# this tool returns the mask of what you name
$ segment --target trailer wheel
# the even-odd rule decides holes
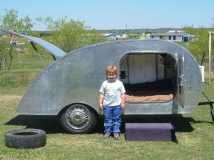
[[[66,108],[66,109],[60,116],[60,121],[62,126],[67,132],[74,133],[85,133],[89,132],[93,130],[97,123],[97,115],[90,109],[85,105],[83,104],[74,104]]]
[[[37,129],[17,129],[19,130],[14,130],[10,131],[5,134],[5,144],[7,147],[14,148],[36,148],[40,147],[45,146],[46,142],[46,135],[45,131]]]

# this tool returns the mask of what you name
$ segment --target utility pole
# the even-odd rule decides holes
[[[211,44],[212,40],[212,34],[214,34],[214,32],[209,31],[209,68],[208,66],[209,70],[209,74],[208,72],[209,76],[209,84],[211,80],[211,66],[212,68],[211,59],[212,61],[211,57],[212,47],[212,42]]]

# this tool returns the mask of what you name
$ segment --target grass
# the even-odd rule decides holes
[[[112,139],[108,140],[104,139],[100,131],[90,134],[82,134],[76,135],[64,133],[59,127],[57,123],[51,121],[43,123],[40,119],[37,125],[32,124],[31,127],[46,129],[47,133],[47,144],[45,147],[37,149],[15,149],[7,148],[4,144],[4,134],[5,132],[14,128],[30,127],[27,125],[14,125],[5,124],[16,116],[16,111],[15,113],[16,106],[24,92],[19,93],[19,90],[6,88],[4,93],[0,97],[0,150],[0,159],[3,160],[43,160],[50,159],[54,160],[65,159],[88,159],[86,160],[95,159],[161,159],[191,159],[195,160],[214,159],[213,145],[214,137],[213,135],[214,131],[214,126],[211,122],[211,119],[208,107],[199,107],[192,113],[176,119],[175,122],[178,125],[176,134],[178,143],[170,142],[131,142],[125,141],[124,134],[123,132],[120,140],[116,141]],[[210,85],[204,85],[204,89],[212,98],[214,86],[214,82]],[[23,92],[26,89],[22,87]]]
[[[10,70],[4,70],[0,71],[0,94],[3,94],[7,92],[7,90],[11,93],[12,93],[16,94],[18,90],[19,93],[24,93],[24,90],[35,77],[49,64],[53,61],[51,56],[44,52],[40,53],[35,53],[30,50],[26,50],[29,52],[27,54],[22,53],[18,53],[14,54],[13,62]]]
[[[10,122],[17,118],[16,111],[16,107],[21,98],[26,90],[27,86],[32,79],[49,63],[49,60],[42,64],[39,59],[30,57],[31,59],[29,62],[25,63],[28,58],[21,55],[14,64],[13,69],[8,72],[1,72],[0,75],[0,160],[60,160],[67,159],[83,160],[85,159],[90,160],[125,159],[123,160],[132,159],[155,159],[166,160],[170,159],[181,160],[206,160],[214,159],[213,145],[214,139],[214,126],[211,122],[211,119],[208,107],[198,107],[192,114],[188,114],[183,117],[169,117],[168,120],[172,120],[176,125],[176,129],[177,143],[173,142],[130,142],[125,140],[123,132],[120,140],[116,141],[112,139],[104,139],[102,135],[102,122],[99,123],[98,130],[91,134],[70,134],[64,133],[54,119],[35,119],[31,117],[20,119],[19,122],[14,123]],[[45,147],[36,149],[17,149],[7,148],[4,144],[4,133],[15,128],[23,128],[25,127],[31,127],[44,129],[47,133],[47,144]],[[203,89],[213,100],[214,92],[214,81],[210,85],[204,84]],[[147,118],[138,117],[138,120],[142,122],[148,120]],[[124,121],[129,121],[133,120],[133,116],[132,119],[124,118]]]

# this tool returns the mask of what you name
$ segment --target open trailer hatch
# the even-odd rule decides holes
[[[157,102],[164,102],[169,101],[173,99],[176,93],[177,83],[177,73],[176,62],[174,58],[168,54],[164,53],[154,53],[150,54],[146,53],[139,54],[131,53],[126,55],[121,59],[120,66],[120,78],[123,82],[127,91],[126,100],[127,103],[134,103]]]

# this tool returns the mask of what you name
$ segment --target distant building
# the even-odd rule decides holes
[[[143,40],[150,39],[150,34],[146,33],[142,33],[139,37],[140,40]]]
[[[104,36],[105,37],[108,39],[106,40],[119,40],[128,39],[128,35],[127,34],[123,34],[109,33],[105,33],[103,34]]]
[[[111,41],[112,40],[116,40],[116,34],[112,33],[103,33],[103,35],[106,39]]]
[[[193,40],[195,36],[180,30],[172,30],[170,31],[169,31],[165,33],[149,33],[151,34],[147,35],[147,39],[160,40],[176,41],[177,42],[186,42],[191,41]]]

